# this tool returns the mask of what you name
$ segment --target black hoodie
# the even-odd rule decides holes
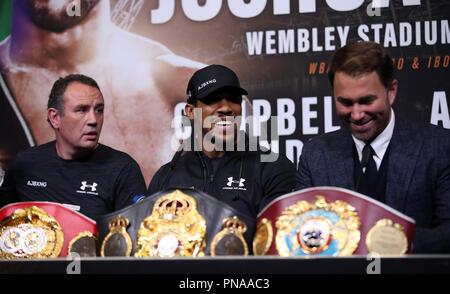
[[[228,151],[220,158],[208,158],[202,151],[177,152],[173,160],[159,169],[154,176],[149,186],[148,195],[151,195],[159,191],[170,188],[194,187],[228,204],[242,213],[254,218],[266,205],[279,196],[292,192],[295,187],[295,177],[296,169],[294,164],[283,155],[271,156],[269,152],[262,150],[258,145],[257,151],[249,151],[247,136],[244,151]],[[266,159],[276,159],[271,161]]]

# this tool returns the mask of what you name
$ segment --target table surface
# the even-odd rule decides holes
[[[450,274],[450,255],[406,255],[404,256],[396,256],[376,258],[369,256],[329,257],[313,256],[284,258],[276,256],[236,256],[191,258],[187,257],[175,258],[145,258],[123,257],[73,258],[29,259],[0,260],[0,274],[66,274],[72,268],[78,269],[80,273],[87,274],[173,274],[177,275],[194,274],[229,274],[244,275],[248,274],[257,275],[288,274],[365,274],[369,273],[394,274]]]

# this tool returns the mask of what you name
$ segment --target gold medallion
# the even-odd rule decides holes
[[[35,258],[58,257],[62,249],[64,238],[63,232],[59,223],[42,209],[34,206],[16,210],[12,215],[3,219],[0,223],[0,258]]]
[[[96,236],[92,233],[88,231],[83,231],[85,232],[80,232],[77,236],[72,239],[69,244],[68,249],[69,254],[75,252],[73,253],[77,253],[82,257],[94,257],[98,256],[98,241]]]
[[[304,201],[300,201],[288,207],[283,211],[281,216],[277,218],[276,225],[277,231],[276,238],[276,247],[280,256],[311,255],[309,254],[335,256],[344,256],[351,255],[357,248],[360,238],[360,220],[354,207],[343,201],[338,200],[332,203],[327,203],[324,196],[317,195],[315,204]]]
[[[110,221],[108,225],[110,231],[103,241],[101,248],[101,257],[110,256],[130,256],[132,249],[132,241],[129,235],[126,230],[129,224],[129,220],[119,215]]]
[[[253,242],[253,251],[254,255],[265,255],[268,251],[269,250],[272,243],[273,236],[273,232],[272,225],[271,221],[266,218],[263,218],[257,226],[255,236]]]
[[[136,257],[158,256],[161,257],[184,256],[204,256],[203,250],[205,246],[206,223],[204,218],[198,213],[195,199],[185,194],[179,190],[174,191],[159,198],[154,204],[152,214],[143,220],[138,231],[136,246]]]
[[[248,255],[248,247],[243,235],[247,231],[247,227],[245,223],[235,216],[232,218],[225,218],[222,223],[223,230],[216,234],[211,243],[211,256],[222,255]]]
[[[407,251],[408,247],[408,241],[402,226],[396,223],[389,219],[381,219],[371,228],[367,234],[366,239],[366,245],[369,252],[375,252],[381,255],[392,255],[403,254]]]

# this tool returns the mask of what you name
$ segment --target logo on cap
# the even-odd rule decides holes
[[[197,91],[201,90],[201,89],[210,84],[216,83],[217,82],[216,79],[212,79],[210,80],[209,80],[205,82],[204,82],[200,85],[198,87]]]

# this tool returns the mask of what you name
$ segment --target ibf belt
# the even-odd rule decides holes
[[[298,191],[279,197],[262,210],[258,217],[257,228],[253,242],[253,250],[255,255],[279,255],[283,256],[312,255],[342,256],[375,252],[381,255],[397,255],[410,252],[415,223],[414,220],[386,205],[369,197],[347,189],[332,187],[317,187]]]
[[[37,207],[33,206],[18,210],[8,217],[2,220],[0,224],[0,258],[11,258],[26,257],[33,258],[56,257],[59,255],[62,249],[64,237],[60,224],[43,210]]]
[[[97,256],[97,252],[96,223],[88,218],[58,203],[46,202],[22,202],[8,205],[0,209],[0,258],[33,258],[64,257],[71,253],[76,253],[82,257],[89,256]]]

